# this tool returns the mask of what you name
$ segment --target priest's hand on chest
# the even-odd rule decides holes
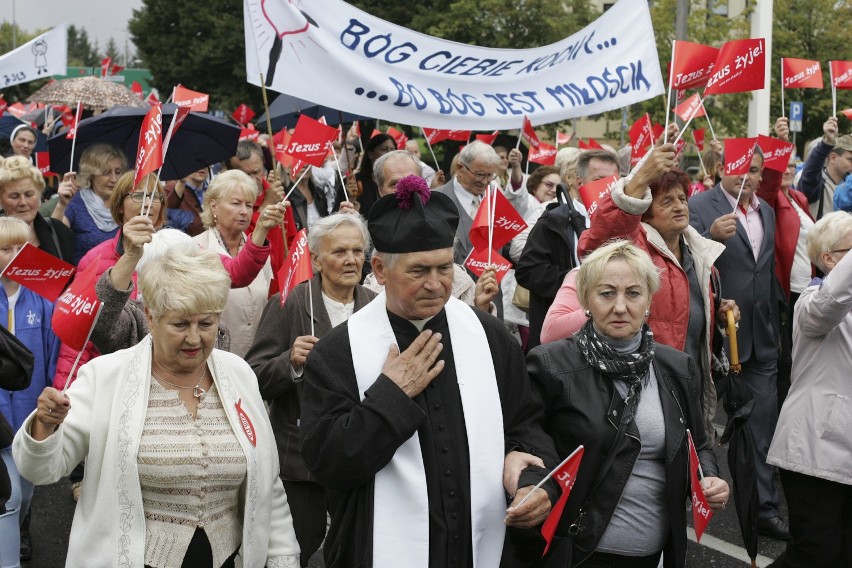
[[[397,345],[391,345],[382,372],[404,391],[406,395],[412,398],[418,395],[443,370],[444,362],[437,359],[442,349],[441,333],[434,333],[430,330],[424,330],[404,352],[399,353]]]

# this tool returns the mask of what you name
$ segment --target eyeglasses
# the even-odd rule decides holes
[[[469,166],[461,162],[458,163],[465,168],[473,177],[475,181],[481,182],[494,180],[497,176],[497,173],[477,173],[472,170]]]
[[[138,203],[142,203],[146,195],[144,192],[137,191],[126,195],[126,197],[130,197],[132,201]],[[159,203],[165,200],[165,194],[158,192],[153,193],[147,193],[147,197],[153,202]]]

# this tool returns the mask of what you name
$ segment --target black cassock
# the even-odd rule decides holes
[[[443,310],[426,324],[426,328],[442,334],[444,369],[421,394],[411,399],[385,375],[380,375],[360,400],[346,322],[333,330],[315,345],[305,365],[301,420],[302,451],[308,468],[329,491],[331,526],[324,545],[326,567],[371,567],[373,482],[375,474],[389,463],[397,449],[414,434],[418,432],[426,475],[429,510],[430,568],[472,567],[469,460],[466,432],[446,314]],[[519,346],[495,317],[474,309],[484,329],[494,365],[502,408],[506,452],[517,449],[540,456],[548,467],[555,467],[557,460],[551,439],[534,424],[525,360]],[[408,348],[420,333],[411,322],[387,312],[401,352]],[[519,487],[537,483],[548,472],[529,468],[522,475]]]

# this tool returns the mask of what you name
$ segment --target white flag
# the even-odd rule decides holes
[[[0,56],[0,89],[14,85],[47,78],[53,75],[65,75],[67,71],[67,24],[64,23],[41,35],[12,51]]]

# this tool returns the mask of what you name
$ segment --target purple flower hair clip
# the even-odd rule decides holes
[[[415,194],[419,194],[422,204],[427,205],[431,197],[431,193],[426,180],[419,176],[413,175],[408,175],[397,182],[396,186],[395,195],[400,209],[409,210],[412,206],[412,200]]]

